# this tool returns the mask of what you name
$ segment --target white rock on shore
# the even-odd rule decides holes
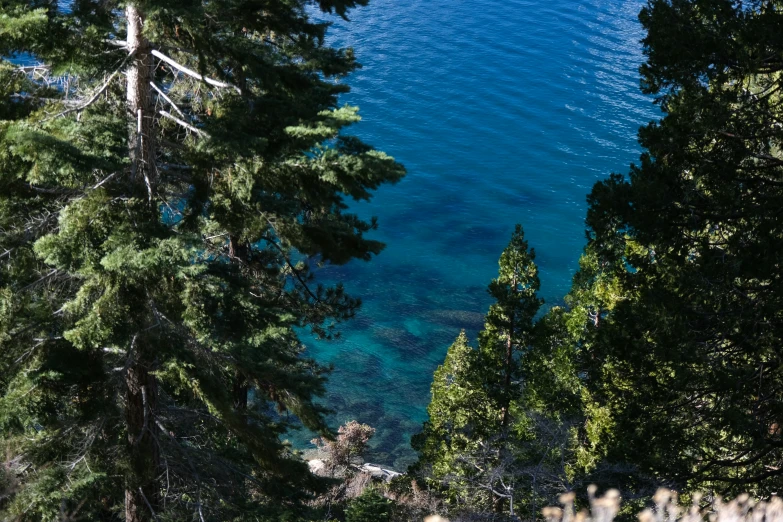
[[[325,464],[323,460],[319,459],[308,460],[308,465],[311,473],[318,475],[325,469]]]
[[[402,475],[402,473],[383,467],[379,465],[369,463],[365,463],[358,467],[363,472],[368,473],[374,478],[383,480],[387,482],[391,481],[394,477]]]

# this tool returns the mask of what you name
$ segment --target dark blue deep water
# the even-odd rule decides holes
[[[643,59],[639,41],[644,34],[636,18],[644,0],[488,0],[468,2],[461,0],[372,0],[370,6],[353,11],[350,23],[337,23],[330,32],[333,44],[353,47],[364,68],[347,79],[353,90],[342,101],[360,107],[363,120],[351,132],[405,164],[409,176],[398,185],[382,187],[371,202],[352,206],[362,216],[379,216],[380,229],[372,236],[387,243],[387,249],[374,261],[326,269],[322,274],[332,280],[342,280],[351,293],[364,299],[359,317],[342,327],[343,339],[332,342],[308,342],[311,354],[324,363],[335,363],[326,403],[336,410],[334,424],[355,418],[378,428],[370,458],[402,469],[413,458],[408,441],[425,419],[432,374],[462,327],[474,338],[490,301],[484,288],[497,271],[497,260],[516,223],[521,223],[537,255],[545,300],[556,305],[568,291],[584,242],[585,198],[594,182],[614,172],[626,172],[641,150],[636,141],[637,129],[660,113],[639,91],[638,68]]]

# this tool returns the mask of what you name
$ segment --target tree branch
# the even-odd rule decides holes
[[[108,87],[116,76],[120,73],[129,60],[135,55],[135,50],[125,57],[120,65],[108,78],[104,83],[94,94],[89,100],[82,105],[70,108],[58,114],[53,118],[58,118],[66,115],[72,112],[80,112],[93,104]]]
[[[154,49],[150,52],[154,56],[165,62],[176,69],[194,78],[198,79],[216,87],[227,88],[233,88],[238,94],[242,93],[241,89],[231,84],[210,78],[204,76],[194,71],[175,61],[171,58]]]
[[[144,493],[142,488],[140,487],[139,486],[138,490],[145,502],[151,513],[153,518],[158,521],[158,517],[152,506]]]
[[[175,122],[181,126],[203,137],[210,137],[207,133],[198,128],[193,126],[171,114],[166,111],[160,110],[159,114]]]
[[[167,102],[171,105],[174,110],[182,117],[184,118],[186,117],[182,110],[163,92],[163,90],[158,87],[154,82],[150,82],[151,87]]]

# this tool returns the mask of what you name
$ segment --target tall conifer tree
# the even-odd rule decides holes
[[[313,399],[323,392],[324,368],[303,356],[296,328],[310,328],[318,335],[330,336],[332,323],[352,316],[358,303],[337,287],[323,287],[314,280],[313,267],[373,257],[383,246],[364,237],[376,224],[346,212],[345,198],[366,199],[379,185],[401,179],[403,167],[340,130],[359,119],[354,107],[337,108],[337,96],[348,89],[338,81],[357,67],[350,49],[333,49],[323,42],[327,25],[309,18],[310,4],[340,15],[366,0],[73,1],[7,1],[0,6],[0,90],[0,433],[15,485],[10,499],[0,500],[0,510],[24,520],[52,520],[74,511],[86,519],[110,519],[122,511],[127,522],[185,515],[219,520],[270,513],[272,497],[294,504],[319,485],[279,441],[288,424],[285,414],[270,414],[267,404],[296,415],[309,428],[326,433],[322,409]],[[43,66],[24,69],[6,60],[27,55]]]
[[[666,117],[641,129],[640,140],[646,151],[628,178],[616,175],[595,187],[589,200],[590,254],[598,263],[582,281],[612,281],[612,309],[595,310],[594,333],[582,348],[583,374],[604,428],[596,430],[592,446],[607,463],[634,464],[638,473],[684,488],[708,488],[725,493],[749,492],[762,496],[779,490],[783,480],[783,356],[783,277],[783,223],[780,204],[783,193],[781,82],[783,43],[780,38],[783,8],[779,1],[679,0],[651,0],[640,16],[647,33],[644,43],[647,61],[642,68],[643,90],[656,95]],[[591,299],[585,292],[582,303],[608,301],[600,296]]]
[[[424,469],[431,466],[433,477],[446,482],[450,498],[457,504],[470,500],[471,509],[487,509],[502,510],[504,502],[512,497],[503,482],[510,475],[515,464],[512,410],[523,394],[525,371],[520,362],[534,341],[534,319],[542,303],[537,294],[540,285],[533,250],[528,248],[521,225],[517,225],[509,243],[500,256],[498,277],[489,284],[488,292],[495,299],[486,316],[484,330],[479,334],[479,349],[471,348],[463,331],[449,349],[444,362],[435,372],[431,391],[432,395],[428,409],[429,419],[413,441],[414,447],[420,454],[419,466]]]
[[[517,225],[509,244],[500,256],[498,277],[489,284],[488,292],[497,301],[491,305],[486,318],[485,327],[480,336],[480,349],[483,369],[490,373],[485,377],[491,395],[500,409],[500,427],[503,431],[509,427],[509,410],[512,402],[521,396],[521,383],[524,373],[519,363],[520,357],[531,346],[533,339],[534,319],[543,302],[537,295],[540,285],[534,250],[529,248],[521,226]]]

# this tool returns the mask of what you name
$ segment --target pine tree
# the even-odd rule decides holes
[[[595,479],[589,476],[590,463],[582,459],[581,444],[588,427],[583,405],[585,390],[577,372],[578,356],[574,347],[580,340],[579,332],[572,331],[574,321],[573,312],[554,306],[536,322],[536,335],[533,343],[520,361],[525,373],[524,386],[521,396],[512,403],[512,424],[510,437],[513,441],[513,454],[519,464],[516,468],[516,484],[520,493],[518,500],[522,510],[531,517],[537,516],[541,507],[556,504],[562,492],[582,490]]]
[[[422,432],[414,437],[413,445],[420,455],[420,464],[431,465],[434,476],[442,477],[454,472],[453,467],[454,461],[478,442],[487,438],[491,434],[486,430],[496,419],[497,412],[491,403],[481,380],[478,351],[470,345],[466,334],[463,330],[453,344],[449,347],[444,362],[434,373],[431,389],[431,399],[427,409],[428,417]]]
[[[644,41],[647,62],[642,68],[642,84],[647,93],[655,94],[666,116],[640,130],[640,141],[646,150],[627,178],[617,175],[597,185],[591,194],[588,221],[591,235],[589,249],[602,265],[596,277],[613,282],[616,306],[598,316],[591,342],[581,351],[585,381],[605,427],[594,439],[595,455],[608,463],[635,466],[635,476],[651,476],[680,488],[707,488],[729,494],[747,490],[760,496],[778,491],[783,477],[783,433],[779,427],[783,406],[781,347],[783,336],[783,289],[780,271],[783,242],[780,214],[783,131],[780,127],[781,45],[778,28],[783,20],[780,2],[652,0],[640,15],[648,34]]]
[[[499,260],[499,275],[488,286],[489,293],[497,301],[490,306],[477,349],[472,348],[463,331],[448,351],[444,363],[435,371],[428,410],[429,418],[420,434],[414,438],[413,445],[420,455],[419,470],[431,469],[431,474],[438,482],[445,483],[448,495],[454,505],[469,504],[471,510],[490,509],[501,512],[504,500],[514,498],[508,482],[518,464],[512,448],[515,444],[512,411],[523,395],[525,371],[520,362],[534,342],[534,319],[543,301],[536,296],[539,285],[534,251],[529,249],[521,226],[517,225],[510,241]],[[513,514],[513,503],[508,503]]]
[[[512,402],[520,397],[523,371],[519,363],[520,356],[532,345],[533,337],[534,319],[544,301],[536,296],[540,287],[534,249],[529,249],[521,226],[517,225],[509,244],[500,257],[498,277],[489,284],[488,292],[497,301],[490,306],[479,342],[483,369],[489,373],[484,377],[489,386],[489,393],[500,409],[501,431],[509,426],[509,409]]]
[[[317,266],[373,257],[383,245],[364,236],[377,225],[346,212],[346,199],[363,200],[382,184],[399,180],[405,171],[392,159],[340,131],[359,119],[354,107],[337,107],[337,97],[348,89],[338,81],[358,66],[350,49],[332,49],[323,41],[328,24],[310,19],[310,3],[341,16],[367,0],[271,1],[247,0],[114,1],[78,0],[67,5],[43,0],[0,5],[0,51],[4,57],[30,56],[45,65],[24,69],[7,60],[0,64],[0,418],[0,434],[18,485],[0,509],[23,520],[54,520],[72,512],[89,519],[109,519],[122,511],[126,521],[192,516],[222,520],[246,516],[274,516],[274,509],[295,504],[320,485],[279,439],[290,424],[287,411],[315,432],[328,433],[317,397],[322,394],[326,369],[306,358],[296,332],[302,327],[330,337],[334,323],[351,317],[359,303],[337,286],[324,288],[314,279]]]

